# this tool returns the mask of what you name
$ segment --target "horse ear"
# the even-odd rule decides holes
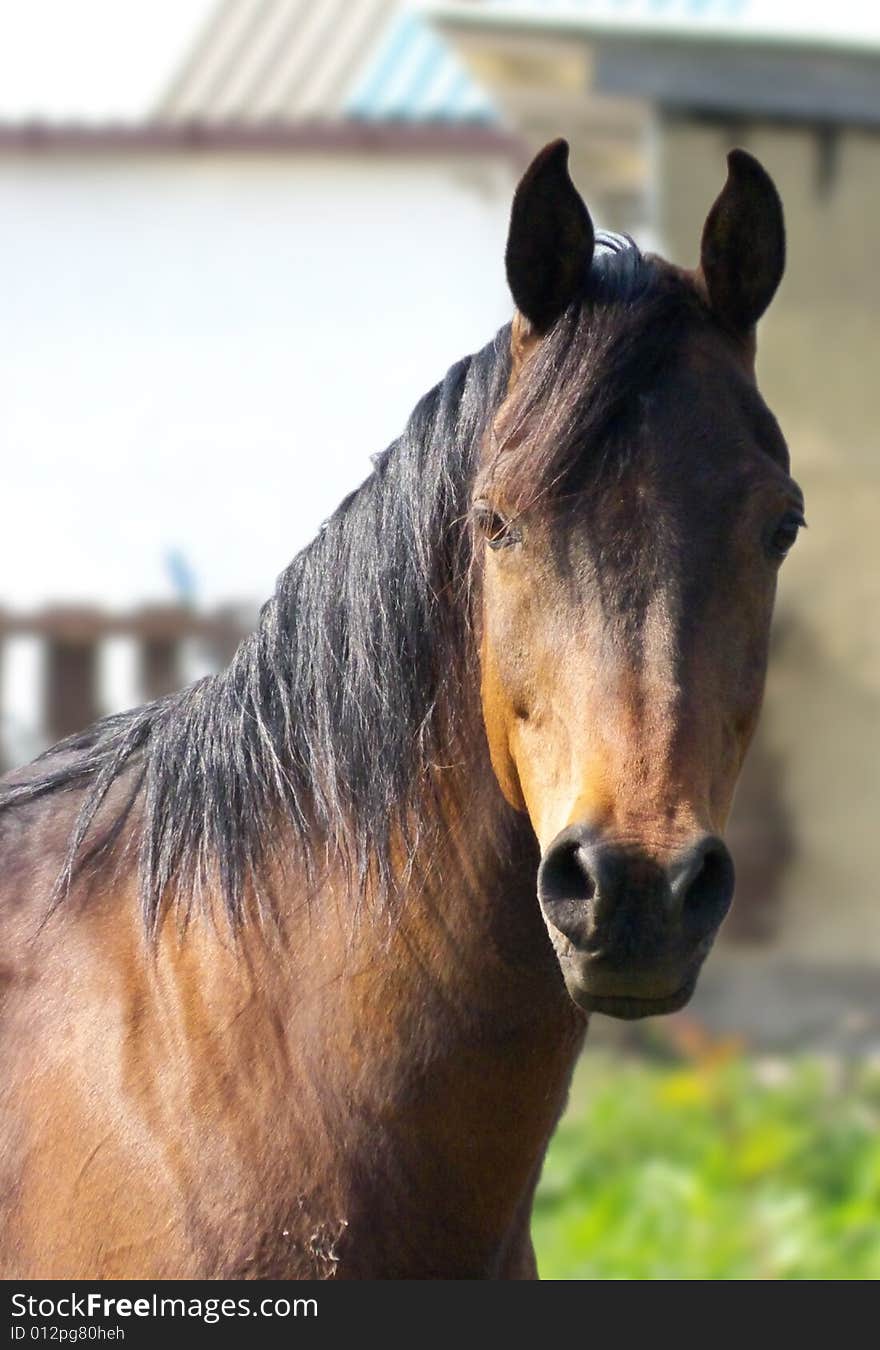
[[[702,235],[700,266],[712,310],[727,327],[741,333],[750,331],[770,303],[782,277],[785,263],[785,231],[781,201],[770,176],[753,156],[739,148],[728,153],[728,179],[708,215]]]
[[[505,259],[508,282],[516,307],[538,333],[545,332],[560,316],[582,288],[593,255],[594,231],[590,216],[568,173],[569,143],[559,138],[538,153],[521,180],[514,195]]]

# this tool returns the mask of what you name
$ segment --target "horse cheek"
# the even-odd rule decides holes
[[[514,715],[500,676],[494,652],[488,637],[484,636],[482,645],[481,668],[481,694],[483,717],[492,768],[502,793],[509,804],[519,812],[526,812],[527,808],[515,760],[511,748],[511,732]]]

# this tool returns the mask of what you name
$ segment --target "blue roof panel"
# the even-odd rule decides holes
[[[487,94],[468,73],[447,42],[431,29],[418,14],[405,10],[394,17],[374,56],[346,98],[343,112],[346,116],[365,121],[399,120],[408,122],[493,123],[499,120],[496,108]]]

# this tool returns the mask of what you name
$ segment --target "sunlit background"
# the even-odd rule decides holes
[[[490,0],[416,5],[380,0],[0,0],[0,447],[4,464],[0,540],[0,761],[15,763],[100,714],[163,692],[225,660],[281,570],[400,429],[411,407],[456,358],[484,343],[510,314],[502,258],[511,191],[532,150],[559,133],[571,139],[573,171],[597,222],[692,265],[706,211],[724,180],[724,151],[736,143],[756,152],[776,179],[786,205],[790,258],[785,283],[760,332],[759,377],[788,437],[810,527],[783,572],[765,714],[738,799],[730,836],[740,875],[735,909],[688,1013],[629,1029],[598,1019],[544,1177],[535,1226],[542,1274],[578,1278],[864,1278],[880,1276],[880,875],[877,778],[880,753],[879,213],[880,205],[880,9],[852,0]]]

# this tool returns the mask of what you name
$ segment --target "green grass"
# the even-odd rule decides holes
[[[880,1279],[880,1065],[830,1064],[808,1059],[760,1061],[718,1052],[673,1065],[587,1051],[576,1076],[570,1106],[551,1145],[536,1203],[533,1233],[543,1279]]]

